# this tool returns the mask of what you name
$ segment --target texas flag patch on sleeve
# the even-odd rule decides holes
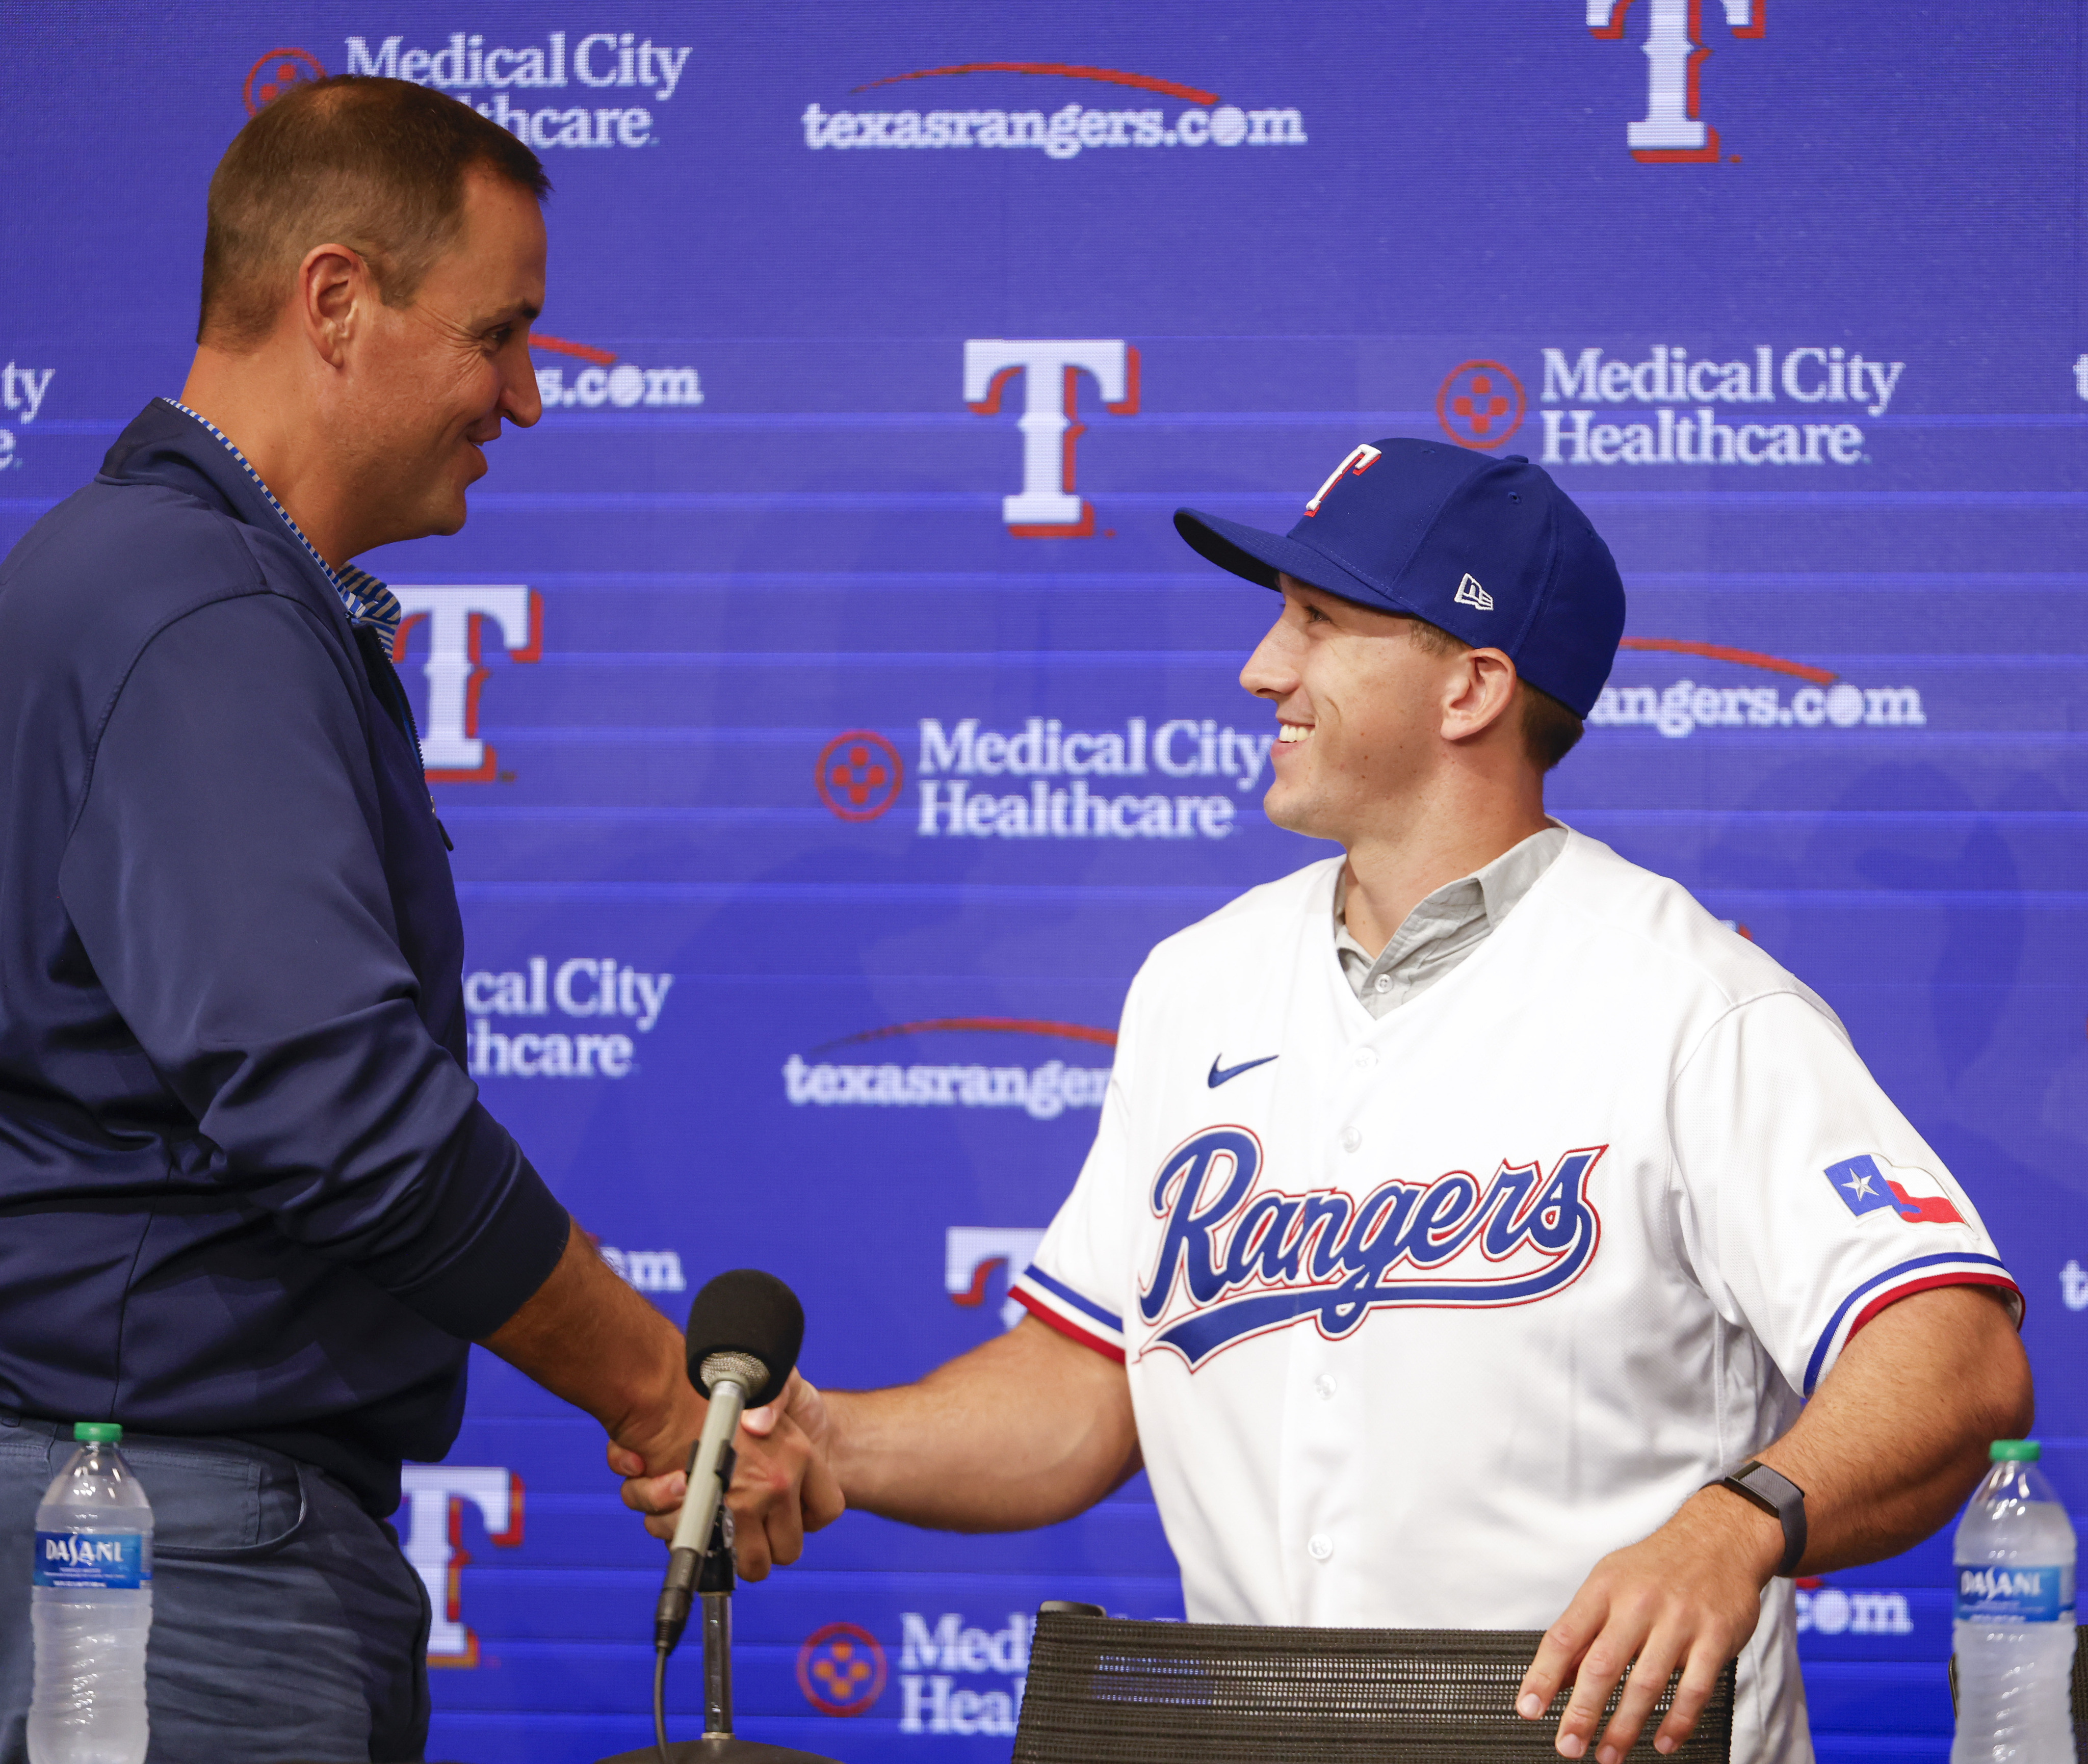
[[[1935,1176],[1919,1168],[1897,1165],[1868,1153],[1828,1166],[1824,1175],[1851,1212],[1859,1216],[1885,1207],[1894,1211],[1901,1219],[1911,1224],[1963,1224],[1963,1218]]]

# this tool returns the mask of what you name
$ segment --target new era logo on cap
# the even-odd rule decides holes
[[[1175,510],[1174,526],[1186,541],[1210,562],[1269,589],[1281,589],[1284,576],[1362,605],[1421,619],[1474,647],[1495,648],[1508,656],[1520,677],[1585,718],[1608,674],[1624,623],[1624,593],[1612,558],[1585,515],[1542,470],[1520,455],[1495,460],[1436,442],[1392,436],[1350,446],[1312,496],[1289,533],[1279,535],[1189,508]]]

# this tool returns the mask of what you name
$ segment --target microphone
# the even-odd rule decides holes
[[[669,1566],[656,1610],[655,1647],[663,1655],[676,1646],[688,1620],[693,1592],[733,1469],[732,1440],[742,1412],[771,1403],[783,1394],[802,1344],[805,1319],[798,1299],[780,1279],[758,1270],[738,1270],[719,1275],[705,1284],[691,1305],[686,1335],[689,1377],[710,1403],[703,1429],[691,1459],[685,1497],[673,1538]]]

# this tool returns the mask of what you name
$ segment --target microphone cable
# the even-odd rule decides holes
[[[666,1668],[671,1646],[664,1641],[656,1644],[656,1657],[652,1682],[652,1708],[656,1742],[659,1764],[670,1764],[665,1719],[665,1688]]]

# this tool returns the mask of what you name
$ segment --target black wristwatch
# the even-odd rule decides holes
[[[1713,1485],[1730,1489],[1779,1521],[1785,1537],[1785,1553],[1774,1574],[1787,1578],[1794,1574],[1806,1551],[1807,1531],[1803,1491],[1771,1467],[1752,1459]]]

